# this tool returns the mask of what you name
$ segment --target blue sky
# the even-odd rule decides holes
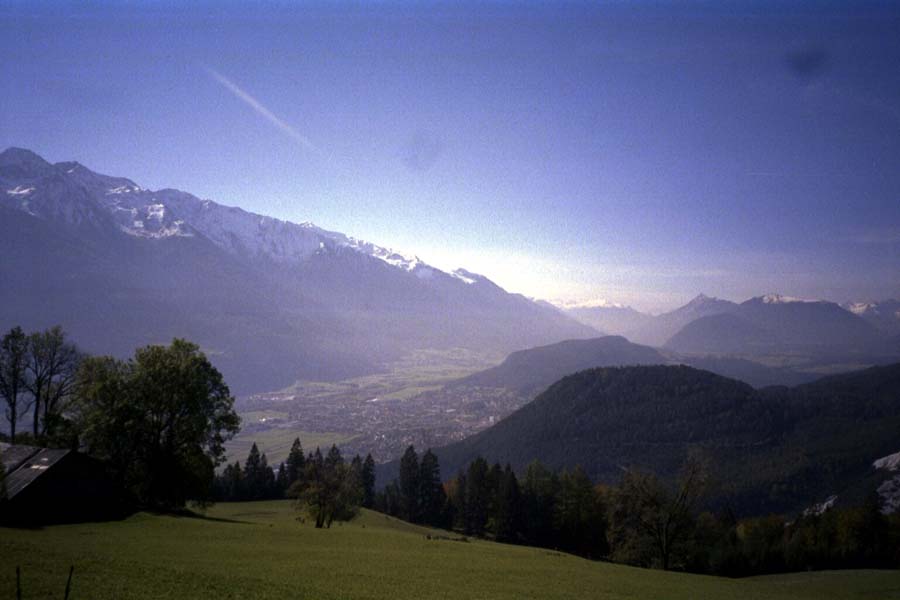
[[[77,160],[100,172],[130,177],[147,188],[176,187],[216,201],[295,221],[305,221],[406,251],[444,268],[462,266],[490,277],[508,289],[550,300],[580,302],[604,299],[654,311],[672,308],[700,292],[738,300],[768,292],[841,301],[900,297],[900,9],[896,4],[786,3],[603,3],[459,4],[449,8],[426,4],[194,4],[186,8],[174,3],[71,4],[5,2],[0,8],[0,146],[27,146],[52,161]]]

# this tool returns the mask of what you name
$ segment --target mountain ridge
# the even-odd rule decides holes
[[[278,390],[300,379],[329,380],[377,372],[404,354],[417,349],[462,347],[502,353],[565,339],[595,336],[595,331],[551,309],[505,291],[485,277],[463,270],[448,274],[413,257],[308,223],[296,224],[230,207],[174,189],[146,190],[128,178],[104,176],[72,161],[52,165],[28,150],[12,149],[0,153],[0,252],[17,259],[0,263],[0,278],[11,283],[0,290],[0,326],[44,327],[59,323],[89,352],[129,355],[135,346],[167,342],[173,337],[187,337],[200,343],[237,391],[244,393]]]

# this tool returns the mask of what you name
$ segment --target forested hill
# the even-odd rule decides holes
[[[665,476],[674,476],[690,448],[702,450],[710,460],[717,486],[714,501],[726,502],[744,515],[793,510],[841,490],[871,471],[871,461],[900,449],[900,363],[828,378],[794,388],[778,387],[755,390],[747,384],[685,366],[643,366],[590,369],[563,378],[531,402],[494,426],[461,442],[436,450],[445,479],[479,455],[493,462],[510,463],[519,471],[535,458],[556,469],[581,464],[595,481],[614,483],[626,467],[641,467]],[[391,476],[392,465],[383,466],[380,482]]]

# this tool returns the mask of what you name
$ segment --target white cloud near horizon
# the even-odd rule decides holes
[[[204,70],[214,79],[234,95],[252,108],[258,114],[263,117],[281,131],[310,152],[321,154],[320,150],[307,137],[276,115],[255,98],[228,78],[210,67],[203,66]]]

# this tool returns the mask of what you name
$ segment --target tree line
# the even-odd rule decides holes
[[[223,501],[244,501],[289,498],[295,499],[298,507],[310,515],[317,527],[329,527],[334,520],[348,520],[357,514],[360,507],[373,508],[375,501],[375,463],[370,453],[364,460],[358,454],[347,464],[338,448],[334,444],[325,456],[319,448],[305,456],[300,439],[296,437],[285,462],[280,463],[277,469],[269,465],[265,453],[261,453],[254,442],[242,467],[239,461],[228,465],[216,476],[213,489],[213,499]]]
[[[224,443],[239,431],[240,420],[233,407],[234,400],[226,383],[196,344],[176,338],[169,346],[153,345],[137,349],[133,358],[126,361],[106,356],[88,356],[67,340],[60,326],[27,335],[16,326],[0,339],[0,396],[4,400],[11,442],[77,449],[103,461],[111,477],[127,492],[128,499],[137,506],[165,509],[182,508],[188,501],[209,502],[216,467],[224,461]],[[22,436],[15,428],[21,417],[31,413],[32,431]]]
[[[828,510],[822,514],[807,514],[789,522],[782,515],[740,520],[728,510],[702,510],[711,486],[707,461],[699,455],[689,455],[675,481],[667,482],[646,471],[626,470],[616,486],[595,485],[580,467],[555,473],[536,460],[527,466],[520,479],[509,465],[491,464],[479,457],[442,485],[437,457],[429,449],[420,459],[411,445],[401,459],[399,477],[376,496],[376,509],[411,522],[457,530],[469,535],[489,537],[502,542],[545,547],[574,553],[593,559],[608,560],[637,566],[734,576],[812,569],[897,567],[900,563],[900,515],[885,516],[880,511],[877,496],[873,496],[861,506]]]

